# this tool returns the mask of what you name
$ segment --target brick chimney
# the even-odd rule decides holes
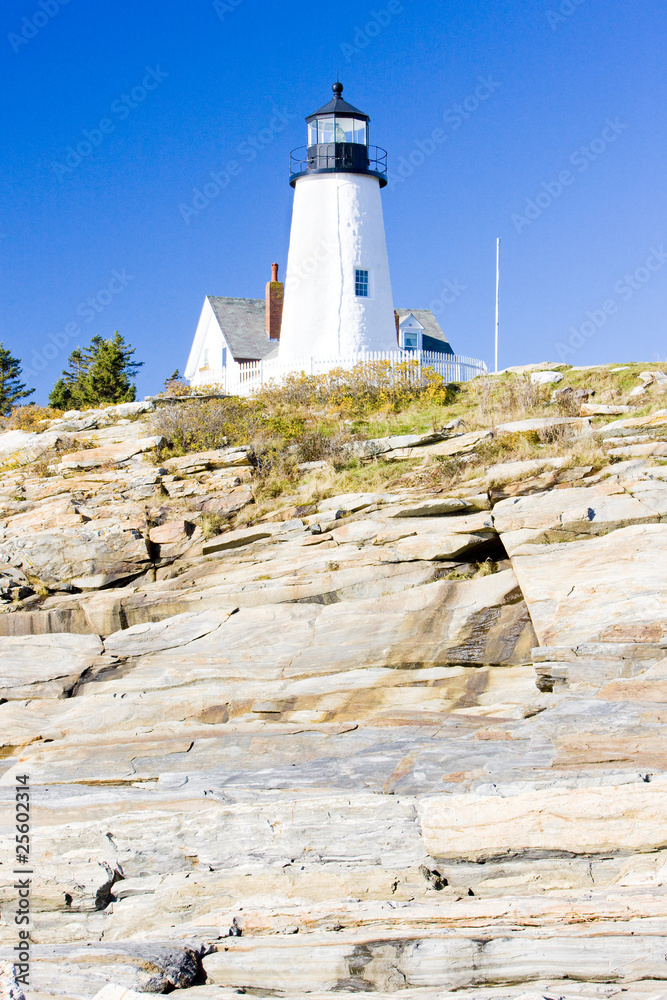
[[[278,341],[280,338],[283,308],[284,292],[284,284],[278,280],[278,263],[272,263],[272,279],[266,285],[265,302],[266,300],[266,330],[270,339]]]

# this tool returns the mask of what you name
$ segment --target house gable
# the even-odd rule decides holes
[[[187,363],[184,374],[187,379],[200,378],[200,373],[210,369],[211,373],[221,371],[223,366],[224,349],[228,347],[208,298],[204,303]],[[212,376],[208,381],[216,381]]]
[[[402,341],[404,331],[417,334],[419,338],[419,348],[428,352],[450,354],[454,353],[432,311],[419,309],[397,309],[396,313],[399,332]]]

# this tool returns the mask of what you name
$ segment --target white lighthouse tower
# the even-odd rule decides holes
[[[279,353],[281,361],[309,357],[333,360],[366,352],[397,350],[397,339],[380,191],[386,184],[386,150],[369,145],[369,117],[342,99],[342,83],[333,84],[334,100],[307,118],[308,145],[292,152],[290,183],[295,189]]]

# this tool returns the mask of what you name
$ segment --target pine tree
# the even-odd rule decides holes
[[[49,396],[49,405],[57,409],[66,410],[78,407],[84,404],[83,396],[86,371],[83,353],[80,348],[76,348],[69,356],[67,369],[63,371],[62,376],[55,385]]]
[[[49,404],[52,408],[65,411],[72,409],[74,406],[72,399],[72,394],[70,388],[62,376],[55,385],[48,397]]]
[[[32,395],[36,389],[27,389],[24,383],[20,382],[21,370],[20,361],[12,356],[11,352],[0,341],[0,415],[7,416],[16,402]]]
[[[68,369],[64,370],[61,378],[55,386],[49,398],[51,405],[61,408],[77,407],[135,401],[136,395],[136,386],[131,380],[143,363],[131,360],[135,350],[116,332],[114,337],[107,340],[98,335],[92,338],[89,347],[74,349],[68,360]]]
[[[136,399],[136,386],[131,380],[143,363],[132,361],[132,356],[135,352],[116,331],[113,339],[105,340],[98,336],[92,338],[90,346],[84,350],[84,358],[86,369],[84,393],[90,403],[105,402],[109,403],[130,402]]]
[[[164,390],[172,383],[181,381],[182,376],[178,368],[172,374],[172,375],[167,378],[164,383]]]

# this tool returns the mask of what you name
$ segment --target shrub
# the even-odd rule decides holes
[[[270,407],[279,403],[290,406],[329,406],[353,415],[360,415],[373,410],[396,410],[410,401],[423,396],[437,399],[445,404],[450,399],[452,387],[447,385],[442,377],[430,369],[420,369],[417,360],[408,360],[395,365],[388,361],[376,361],[360,362],[351,369],[338,368],[321,374],[290,373],[279,381],[269,381],[257,391],[254,398]]]
[[[328,434],[322,429],[318,428],[304,431],[298,443],[296,450],[296,458],[299,463],[318,461],[328,461],[335,465],[339,464],[345,453],[345,445],[351,441],[351,435],[339,432]]]
[[[227,394],[223,385],[218,383],[191,385],[184,380],[177,370],[171,377],[166,380],[162,391],[157,394],[157,398],[182,397],[191,397],[200,399],[204,397],[214,397],[227,398]]]
[[[249,431],[254,430],[246,402],[235,398],[219,400],[194,400],[177,404],[159,407],[152,416],[152,423],[156,434],[165,438],[166,444],[159,456],[162,460],[168,455],[180,455],[195,451],[204,451],[223,447],[228,444],[247,444]]]
[[[39,406],[35,404],[29,404],[27,405],[15,407],[11,412],[5,424],[6,429],[18,429],[33,432],[42,432],[45,428],[41,422],[61,416],[63,411],[48,407]]]

